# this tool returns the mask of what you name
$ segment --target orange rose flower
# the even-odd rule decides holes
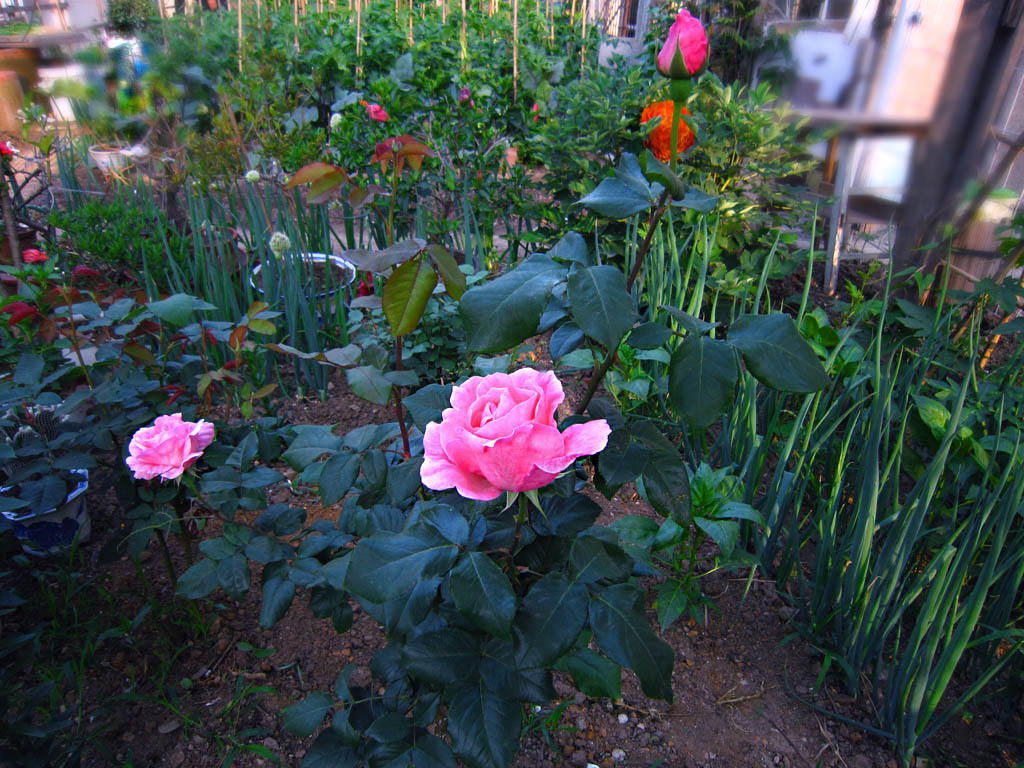
[[[661,117],[661,122],[648,134],[645,144],[661,162],[669,162],[671,151],[671,127],[673,104],[672,100],[667,100],[654,103],[644,109],[640,119],[642,124],[656,117]],[[681,118],[678,130],[678,152],[681,153],[694,144],[695,136],[689,126]],[[691,115],[686,108],[681,107],[681,115]]]

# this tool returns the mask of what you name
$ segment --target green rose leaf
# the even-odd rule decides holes
[[[266,580],[262,587],[263,598],[259,623],[261,627],[268,629],[275,625],[289,608],[295,594],[295,584],[282,576],[277,576]]]
[[[801,336],[791,317],[782,314],[764,315],[752,315],[746,314],[739,317],[729,328],[728,341],[740,350],[747,367],[753,376],[766,385],[778,390],[796,392],[814,392],[828,386],[829,379],[813,349]]]
[[[544,255],[533,255],[522,262],[515,268],[494,280],[466,291],[460,302],[460,312],[466,331],[468,348],[472,351],[499,352],[515,346],[535,333],[553,287],[566,276],[566,268]]]
[[[673,697],[671,683],[674,654],[670,646],[655,635],[648,625],[643,607],[643,594],[637,587],[627,584],[616,584],[592,596],[590,606],[590,622],[598,645],[613,661],[631,668],[639,678],[644,695],[671,701]]]
[[[306,753],[301,764],[303,768],[355,768],[360,764],[361,760],[360,754],[347,745],[345,739],[333,730],[329,729],[320,734]]]
[[[356,595],[378,603],[384,602],[405,592],[419,579],[444,573],[452,566],[458,553],[458,548],[432,528],[424,525],[417,525],[400,534],[381,533],[362,539],[349,556],[351,560],[346,580],[346,588]]]
[[[247,558],[242,553],[235,553],[219,562],[217,569],[218,582],[228,595],[234,599],[240,599],[249,588],[251,578],[251,574]]]
[[[740,372],[736,352],[728,343],[705,336],[691,334],[684,339],[673,353],[669,369],[669,397],[672,404],[683,417],[696,428],[705,428],[717,420],[733,401],[736,384]]]
[[[185,294],[175,294],[165,299],[148,303],[146,307],[162,320],[177,326],[184,326],[190,322],[192,315],[194,301],[192,296]]]
[[[588,598],[586,589],[582,584],[570,582],[559,573],[550,573],[534,584],[523,600],[522,606],[514,621],[521,641],[517,650],[517,660],[521,666],[543,666],[551,663],[569,649],[582,629],[587,615]]]
[[[192,566],[179,577],[177,584],[177,594],[187,599],[196,599],[204,597],[214,591],[219,585],[217,570],[217,562],[211,559],[204,559]]]
[[[378,368],[368,365],[351,368],[345,371],[348,385],[356,395],[370,402],[380,405],[386,405],[390,399],[391,391],[391,383]]]
[[[394,270],[386,282],[382,294],[382,308],[391,327],[392,334],[396,337],[402,336],[415,330],[421,318],[431,294],[438,281],[438,276],[426,258],[416,258],[401,265]]]
[[[349,492],[358,475],[360,464],[360,457],[356,454],[343,451],[335,454],[325,463],[319,479],[319,487],[322,505],[327,506],[335,504]]]
[[[575,270],[568,276],[568,296],[575,320],[583,332],[600,343],[610,352],[615,350],[621,340],[631,328],[635,320],[632,298],[626,287],[625,276],[616,268],[607,264]]]
[[[489,691],[482,684],[457,690],[449,705],[448,718],[448,728],[455,754],[470,768],[504,768],[510,764],[518,749],[521,725],[521,704]]]
[[[559,660],[556,669],[567,672],[571,675],[577,687],[586,695],[597,698],[621,699],[621,667],[615,663],[588,648],[580,648],[570,655]]]
[[[429,384],[403,399],[403,403],[408,411],[414,423],[421,431],[425,430],[426,424],[432,421],[440,421],[443,410],[450,407],[450,399],[453,385]]]
[[[457,608],[462,615],[480,629],[498,637],[509,637],[511,623],[516,610],[516,599],[506,575],[490,557],[481,552],[466,552],[451,572],[451,590]]]
[[[320,691],[315,691],[306,698],[287,708],[283,711],[283,727],[285,731],[292,735],[302,738],[309,736],[320,726],[327,712],[334,704],[333,698]]]
[[[408,641],[402,651],[402,659],[410,675],[426,682],[438,685],[448,685],[459,682],[475,680],[478,676],[480,660],[480,651],[479,640],[468,632],[453,628],[420,634]]]

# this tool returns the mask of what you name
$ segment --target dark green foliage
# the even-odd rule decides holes
[[[261,625],[269,627],[281,618],[298,590],[309,589],[314,614],[331,617],[341,632],[351,623],[350,614],[334,616],[353,599],[385,626],[390,644],[375,656],[370,668],[386,688],[383,698],[368,698],[341,679],[334,693],[315,692],[284,710],[285,729],[296,735],[310,735],[333,710],[332,727],[320,735],[305,759],[311,765],[381,759],[412,760],[418,765],[453,765],[455,755],[469,766],[499,768],[509,764],[518,748],[522,703],[545,703],[554,697],[551,668],[567,669],[587,691],[616,692],[621,665],[633,668],[648,695],[671,699],[672,650],[648,628],[631,575],[638,565],[618,544],[614,533],[592,525],[601,510],[593,501],[574,493],[558,495],[552,486],[542,492],[540,509],[522,503],[503,511],[499,503],[470,502],[450,492],[427,501],[418,498],[419,483],[406,482],[410,465],[418,474],[419,458],[398,464],[370,448],[377,440],[394,441],[394,430],[364,427],[340,439],[324,428],[295,429],[283,456],[306,477],[316,467],[321,494],[348,496],[337,523],[321,521],[306,529],[281,506],[268,508],[256,521],[261,535],[229,522],[221,537],[203,542],[204,558],[180,577],[180,593],[194,597],[221,588],[236,594],[248,587],[247,559],[264,562]],[[240,507],[248,493],[239,474],[233,489],[227,475],[220,475],[212,497],[222,510]],[[446,704],[451,747],[422,731],[437,719],[438,703]],[[353,449],[362,451],[361,473],[354,477],[347,469],[358,456]],[[584,646],[590,632],[606,657]],[[269,531],[296,533],[278,538]]]

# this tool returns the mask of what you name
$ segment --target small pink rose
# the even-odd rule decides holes
[[[37,263],[46,261],[48,257],[46,253],[36,249],[26,249],[21,254],[23,262],[27,264],[30,263]]]
[[[158,476],[164,480],[172,480],[181,476],[185,470],[192,466],[214,439],[214,424],[202,420],[195,422],[183,421],[182,415],[178,413],[158,417],[152,426],[138,429],[129,443],[129,456],[125,459],[135,478],[148,480]]]
[[[442,413],[442,421],[427,424],[424,436],[424,461],[421,467],[421,479],[426,487],[436,490],[454,489],[465,498],[484,500],[496,499],[503,491],[522,492],[537,489],[549,483],[581,456],[597,453],[604,449],[611,430],[604,419],[573,425],[561,433],[554,420],[554,413],[564,398],[562,386],[553,372],[521,369],[510,374],[498,373],[483,377],[473,377],[453,389],[450,407]]]
[[[471,100],[471,91],[468,86],[464,86],[459,90],[458,100],[461,104]]]
[[[366,105],[367,113],[371,119],[380,122],[387,122],[389,118],[387,113],[378,103],[373,103]]]
[[[686,10],[681,10],[669,31],[667,39],[657,57],[657,67],[662,75],[675,79],[688,78],[697,73],[705,63],[708,50],[708,39],[701,22]]]

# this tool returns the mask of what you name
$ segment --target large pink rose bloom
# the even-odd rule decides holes
[[[661,74],[674,79],[687,78],[696,73],[703,65],[707,57],[708,47],[708,39],[701,22],[686,10],[681,10],[670,29],[665,43],[657,57],[657,67]]]
[[[201,420],[197,422],[186,422],[179,413],[158,417],[152,426],[139,429],[133,436],[129,445],[129,456],[125,459],[135,478],[148,480],[158,476],[165,480],[172,480],[181,476],[214,440],[214,424]]]
[[[553,480],[579,457],[600,452],[606,445],[610,428],[605,420],[595,420],[572,426],[560,433],[554,420],[555,409],[564,399],[563,388],[553,372],[521,369],[511,374],[496,373],[485,377],[473,377],[453,389],[450,407],[443,412],[441,423],[429,423],[424,434],[424,462],[421,467],[421,479],[426,487],[436,490],[454,489],[465,498],[488,500],[498,497],[503,491],[522,492],[540,488]]]

